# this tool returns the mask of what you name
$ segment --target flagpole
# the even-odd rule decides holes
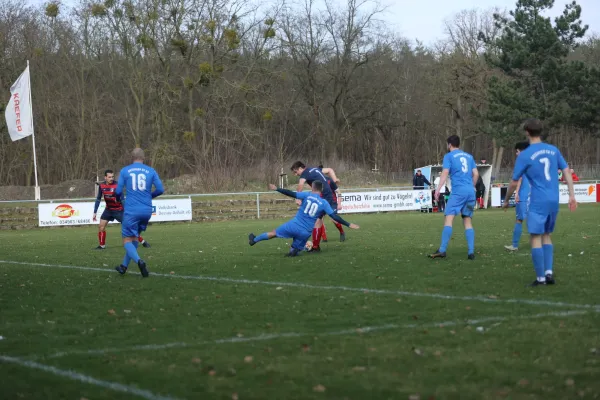
[[[40,188],[38,182],[37,162],[36,151],[35,138],[33,118],[33,113],[32,98],[31,94],[32,90],[31,85],[31,72],[29,69],[29,60],[27,60],[27,67],[29,71],[28,78],[29,76],[29,100],[31,120],[32,143],[33,149],[34,172],[35,176],[35,200],[40,200],[41,198]]]

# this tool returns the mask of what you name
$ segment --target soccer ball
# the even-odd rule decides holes
[[[313,242],[309,240],[310,241],[307,241],[305,245],[305,249],[306,251],[310,251],[313,247]]]

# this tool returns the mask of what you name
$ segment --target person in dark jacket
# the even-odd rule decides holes
[[[417,170],[417,173],[414,175],[413,180],[413,189],[416,190],[421,190],[425,188],[425,184],[429,186],[431,186],[431,184],[423,174],[422,176],[421,170]]]
[[[484,208],[484,196],[486,188],[482,178],[480,174],[475,187],[476,191],[476,199],[478,208]]]

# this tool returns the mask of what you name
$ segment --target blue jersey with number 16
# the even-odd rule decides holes
[[[444,155],[443,164],[443,169],[448,169],[451,182],[451,189],[452,193],[464,195],[474,194],[473,171],[476,167],[476,165],[472,155],[458,149],[456,149]]]
[[[547,215],[551,213],[558,212],[559,206],[559,191],[558,170],[567,168],[567,165],[561,153],[555,146],[544,143],[531,144],[528,148],[521,152],[516,161],[512,179],[519,180],[524,174],[527,179],[531,187],[530,196],[529,211],[543,215]]]
[[[329,203],[317,194],[310,192],[296,192],[296,198],[302,200],[302,203],[293,221],[306,230],[312,230],[318,217],[324,212],[329,215],[333,214],[334,212]]]
[[[124,187],[126,190],[125,213],[132,214],[152,214],[152,198],[163,193],[164,191],[163,185],[156,171],[151,167],[142,163],[137,162],[123,168],[120,172],[116,194],[121,195]],[[152,190],[153,184],[155,188],[154,197]]]

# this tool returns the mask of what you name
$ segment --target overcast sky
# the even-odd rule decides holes
[[[516,0],[382,0],[383,4],[388,4],[389,8],[384,18],[390,27],[412,41],[419,39],[428,45],[444,35],[443,21],[462,10],[475,8],[486,9],[497,7],[510,10],[515,8]],[[582,19],[584,24],[588,24],[590,28],[588,32],[600,32],[600,0],[576,0],[582,8]],[[569,3],[573,0],[555,0],[555,4],[550,16],[556,16],[562,13],[565,4]]]

